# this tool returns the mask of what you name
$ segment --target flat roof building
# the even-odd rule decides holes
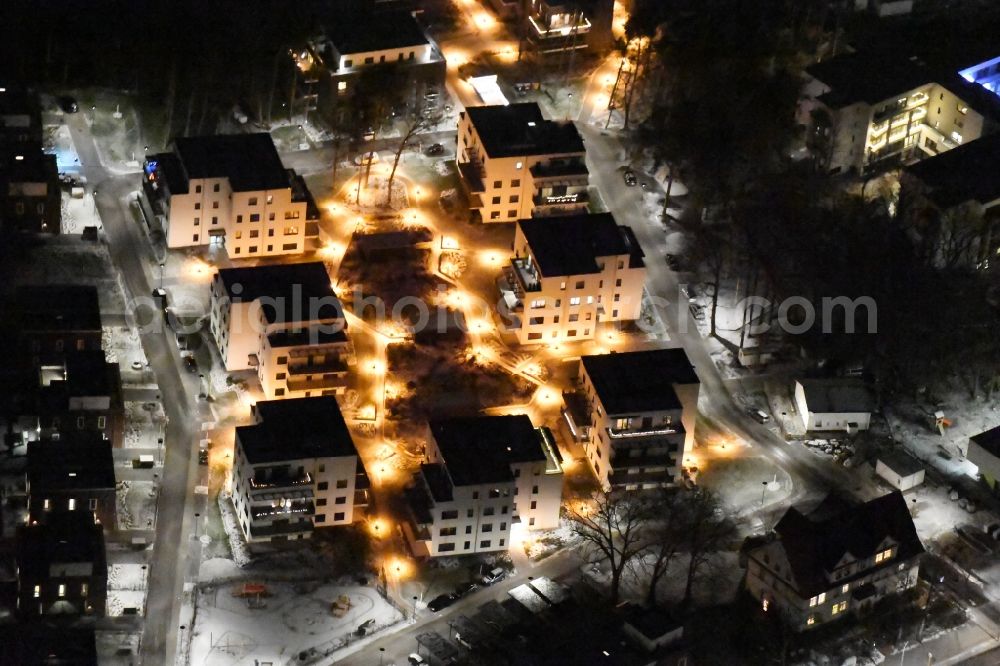
[[[51,514],[65,511],[89,512],[93,519],[112,531],[117,529],[116,508],[116,478],[111,442],[102,438],[98,432],[70,430],[56,439],[44,439],[28,443],[27,451],[26,489],[28,496],[28,521],[43,523]]]
[[[589,175],[585,160],[586,154],[582,138],[573,123],[545,120],[536,102],[509,105],[469,107],[460,114],[457,143],[457,164],[475,218],[484,222],[511,222],[519,219],[582,212],[587,208]]]

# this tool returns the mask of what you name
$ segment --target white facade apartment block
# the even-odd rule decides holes
[[[558,123],[543,119],[536,104],[516,104],[502,107],[471,107],[460,115],[457,138],[457,161],[464,184],[470,195],[470,207],[480,215],[483,222],[512,222],[519,219],[584,212],[588,203],[589,173],[585,162],[586,154],[582,140],[572,123]]]
[[[558,527],[563,481],[561,461],[555,441],[546,429],[535,429],[526,415],[445,420],[431,423],[432,435],[427,448],[427,462],[415,479],[415,485],[409,493],[412,520],[403,527],[414,551],[427,556],[440,556],[502,551],[510,547],[512,532],[516,525],[525,530],[548,529]]]
[[[237,428],[231,481],[232,499],[242,531],[248,542],[301,539],[309,537],[315,527],[349,525],[359,518],[367,500],[368,481],[334,397],[262,402],[255,406],[256,424]]]
[[[630,229],[617,226],[609,213],[595,215],[569,216],[540,220],[526,220],[518,223],[514,244],[514,254],[508,272],[514,300],[511,325],[520,344],[547,344],[595,338],[600,324],[630,321],[640,318],[646,273],[641,249]]]

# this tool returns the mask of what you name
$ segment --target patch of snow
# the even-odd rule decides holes
[[[244,567],[251,562],[252,558],[245,542],[230,500],[230,494],[224,492],[218,494],[218,503],[222,516],[224,528],[228,537],[234,564],[238,567]]]

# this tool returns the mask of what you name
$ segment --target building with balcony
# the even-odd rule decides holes
[[[589,201],[588,188],[589,178],[583,141],[575,126],[569,122],[557,122],[544,119],[536,103],[522,103],[503,106],[470,107],[460,114],[457,141],[457,164],[463,185],[468,194],[474,219],[484,222],[512,222],[519,219],[585,212]]]
[[[520,220],[517,224],[514,245],[514,255],[498,283],[508,311],[505,327],[515,333],[520,344],[535,344],[594,339],[600,324],[612,324],[639,319],[646,273],[642,250],[632,230],[626,226],[618,226],[610,213],[563,216],[549,219]]]
[[[839,56],[810,66],[807,71],[811,79],[806,87],[803,108],[810,111],[817,133],[822,134],[822,154],[818,156],[832,172],[871,172],[911,163],[945,152],[996,130],[1000,116],[1000,100],[981,87],[955,74],[935,74],[918,59],[858,52]]]
[[[302,178],[283,166],[269,133],[184,137],[173,139],[173,151],[149,156],[144,165],[143,189],[149,210],[164,231],[168,248],[217,246],[224,248],[231,259],[256,258],[267,256],[300,254],[307,249],[307,241],[318,234],[319,212]]]
[[[211,283],[210,330],[226,369],[231,371],[255,368],[265,396],[269,399],[334,395],[345,391],[348,365],[353,362],[353,354],[347,335],[342,305],[332,289],[329,276],[323,262],[220,269]]]
[[[234,460],[231,476],[232,500],[242,532],[248,543],[285,541],[309,538],[315,528],[348,525],[360,519],[369,501],[369,481],[335,397],[317,397],[258,402],[253,409],[254,425],[236,427]]]
[[[93,431],[68,431],[56,439],[48,438],[28,443],[27,451],[26,489],[28,497],[28,522],[45,523],[54,512],[75,511],[87,514],[110,530],[117,530],[116,509],[116,480],[111,443]]]
[[[902,177],[903,186],[911,196],[905,212],[909,229],[942,267],[970,267],[987,268],[1000,247],[1000,133],[993,134],[907,167]]]
[[[862,613],[887,596],[903,592],[917,586],[919,561],[924,549],[918,537],[903,494],[897,491],[858,505],[829,495],[816,509],[806,511],[798,507],[789,508],[765,540],[747,552],[746,588],[766,612],[779,612],[784,621],[797,631],[815,628],[855,613]]]
[[[614,0],[527,0],[526,5],[524,32],[531,50],[543,57],[566,53],[570,51],[588,49],[600,51],[608,49],[613,42],[612,23],[614,8]],[[503,4],[502,0],[492,0],[493,2]]]
[[[52,514],[45,523],[32,523],[18,528],[16,540],[17,586],[17,611],[24,618],[83,615],[103,617],[105,613],[107,590],[107,568],[104,535],[100,524],[96,523],[88,511],[65,511]]]
[[[666,487],[682,481],[684,456],[693,446],[700,382],[683,348],[654,350],[581,357],[577,391],[564,394],[563,416],[572,435],[583,445],[589,463],[604,489],[642,490]]]
[[[10,307],[12,323],[19,337],[19,348],[35,365],[57,363],[65,360],[67,352],[89,350],[98,351],[102,349],[103,331],[97,290],[95,286],[81,285],[25,285],[17,289]]]
[[[403,531],[417,556],[446,556],[501,551],[511,546],[511,537],[524,530],[545,529],[558,527],[563,477],[561,456],[550,430],[535,427],[527,415],[444,419],[430,422],[430,437],[425,461],[406,494],[411,516]]]
[[[308,105],[308,95],[313,95],[314,107],[324,115],[350,111],[350,107],[339,103],[350,99],[355,94],[359,78],[365,70],[381,65],[399,68],[404,82],[403,101],[409,109],[426,109],[438,106],[439,98],[444,89],[446,61],[439,47],[428,35],[411,12],[397,9],[373,10],[345,13],[344,8],[332,2],[329,13],[318,17],[321,30],[293,55],[296,65],[298,96]]]

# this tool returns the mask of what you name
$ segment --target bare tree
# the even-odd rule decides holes
[[[691,602],[694,580],[712,556],[736,537],[737,531],[735,522],[725,514],[722,504],[717,496],[712,491],[700,490],[687,497],[684,523],[685,545],[690,557],[687,569],[687,577],[682,605],[687,605]]]
[[[638,498],[615,492],[597,494],[592,502],[580,509],[570,508],[569,517],[573,524],[573,530],[585,542],[589,544],[608,560],[611,571],[611,602],[618,603],[622,575],[626,568],[646,547],[644,529],[650,514],[649,505]]]
[[[435,122],[428,115],[419,109],[409,120],[405,130],[395,152],[391,171],[388,180],[387,186],[386,205],[390,207],[392,196],[392,188],[395,176],[402,153],[413,141],[417,134]]]
[[[686,520],[685,496],[675,489],[666,489],[655,499],[655,515],[647,533],[646,546],[642,553],[641,564],[649,578],[646,599],[648,605],[655,605],[657,601],[656,591],[659,583],[682,548],[685,542]]]

